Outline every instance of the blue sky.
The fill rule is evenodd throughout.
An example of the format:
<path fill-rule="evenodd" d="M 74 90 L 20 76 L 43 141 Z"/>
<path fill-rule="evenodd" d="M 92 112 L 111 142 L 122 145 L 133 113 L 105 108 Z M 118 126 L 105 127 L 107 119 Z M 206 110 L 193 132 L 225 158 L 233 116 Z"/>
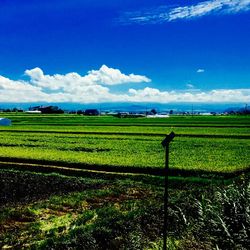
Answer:
<path fill-rule="evenodd" d="M 161 0 L 116 0 L 112 1 L 90 0 L 56 0 L 52 1 L 46 0 L 1 0 L 0 5 L 0 102 L 31 102 L 35 101 L 54 102 L 115 102 L 119 101 L 142 102 L 250 102 L 250 0 L 209 0 L 205 1 Z"/>

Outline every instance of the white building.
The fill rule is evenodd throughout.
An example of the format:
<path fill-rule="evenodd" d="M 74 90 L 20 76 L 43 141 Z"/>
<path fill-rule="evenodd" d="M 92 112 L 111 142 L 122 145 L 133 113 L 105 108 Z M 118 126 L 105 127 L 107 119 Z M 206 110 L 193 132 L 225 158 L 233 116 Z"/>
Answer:
<path fill-rule="evenodd" d="M 145 117 L 150 118 L 169 118 L 170 116 L 166 114 L 156 114 L 154 115 L 148 115 Z"/>
<path fill-rule="evenodd" d="M 38 110 L 28 110 L 30 111 L 25 111 L 25 113 L 32 114 L 41 114 L 42 112 Z"/>
<path fill-rule="evenodd" d="M 11 120 L 6 118 L 0 118 L 0 126 L 10 126 L 11 124 Z"/>

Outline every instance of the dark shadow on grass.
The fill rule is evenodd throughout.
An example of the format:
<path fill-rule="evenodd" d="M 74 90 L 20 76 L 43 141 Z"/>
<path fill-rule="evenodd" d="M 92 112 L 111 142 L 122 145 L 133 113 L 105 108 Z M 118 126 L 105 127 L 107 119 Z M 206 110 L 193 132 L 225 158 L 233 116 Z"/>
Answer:
<path fill-rule="evenodd" d="M 164 176 L 165 174 L 164 169 L 159 167 L 141 167 L 121 166 L 103 165 L 93 164 L 77 163 L 73 163 L 58 161 L 53 161 L 30 159 L 20 158 L 4 157 L 0 157 L 0 165 L 2 166 L 24 164 L 35 164 L 25 167 L 29 167 L 32 171 L 45 172 L 57 172 L 63 174 L 70 175 L 71 171 L 73 175 L 77 175 L 81 176 L 81 172 L 87 170 L 92 171 L 109 172 L 125 174 L 141 174 L 157 176 Z M 169 176 L 189 177 L 210 178 L 220 179 L 221 178 L 228 179 L 233 178 L 242 174 L 250 172 L 250 168 L 249 166 L 242 170 L 238 170 L 231 172 L 206 171 L 204 170 L 187 170 L 174 168 L 170 168 Z M 25 166 L 22 166 L 23 169 Z"/>
<path fill-rule="evenodd" d="M 43 199 L 46 199 L 52 195 L 60 195 L 78 191 L 84 191 L 87 189 L 98 189 L 103 186 L 102 182 L 98 183 L 97 182 L 89 183 L 84 182 L 78 178 L 63 177 L 59 175 L 49 175 L 35 174 L 31 172 L 23 171 L 12 171 L 8 169 L 0 171 L 0 207 L 16 203 L 27 203 Z"/>

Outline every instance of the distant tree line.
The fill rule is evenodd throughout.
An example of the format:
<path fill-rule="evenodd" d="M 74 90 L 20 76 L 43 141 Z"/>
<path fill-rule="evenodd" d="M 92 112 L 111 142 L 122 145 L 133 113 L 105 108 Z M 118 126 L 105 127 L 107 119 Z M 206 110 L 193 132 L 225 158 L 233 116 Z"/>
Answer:
<path fill-rule="evenodd" d="M 24 110 L 23 109 L 15 108 L 11 108 L 13 109 L 9 108 L 3 109 L 5 108 L 1 109 L 0 110 L 2 112 L 24 112 Z"/>

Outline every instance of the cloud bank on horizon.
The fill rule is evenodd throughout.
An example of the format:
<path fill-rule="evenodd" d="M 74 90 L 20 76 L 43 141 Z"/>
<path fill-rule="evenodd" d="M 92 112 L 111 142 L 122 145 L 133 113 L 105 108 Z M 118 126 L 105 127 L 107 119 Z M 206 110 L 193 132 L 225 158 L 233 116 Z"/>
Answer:
<path fill-rule="evenodd" d="M 171 6 L 161 6 L 151 9 L 147 9 L 138 11 L 126 12 L 119 18 L 119 22 L 125 24 L 135 23 L 142 24 L 154 24 L 159 23 L 170 22 L 178 20 L 188 20 L 208 15 L 226 15 L 249 11 L 250 9 L 250 0 L 208 0 L 206 1 L 202 1 L 198 3 L 191 5 L 179 6 L 175 7 Z"/>
<path fill-rule="evenodd" d="M 121 102 L 145 102 L 168 103 L 173 102 L 228 103 L 238 103 L 249 102 L 250 98 L 250 89 L 215 89 L 208 91 L 193 89 L 188 85 L 189 89 L 182 91 L 161 91 L 155 88 L 147 87 L 139 89 L 137 85 L 141 83 L 150 83 L 151 79 L 146 76 L 133 74 L 126 75 L 119 70 L 104 65 L 98 70 L 90 70 L 86 75 L 82 76 L 75 72 L 64 74 L 45 75 L 39 67 L 25 71 L 25 75 L 29 77 L 29 80 L 13 80 L 0 75 L 0 102 L 16 102 L 20 103 L 39 102 L 62 102 L 85 103 Z M 124 92 L 118 94 L 111 91 L 111 86 L 123 84 L 127 84 L 132 83 L 136 84 L 135 88 L 131 88 Z"/>

